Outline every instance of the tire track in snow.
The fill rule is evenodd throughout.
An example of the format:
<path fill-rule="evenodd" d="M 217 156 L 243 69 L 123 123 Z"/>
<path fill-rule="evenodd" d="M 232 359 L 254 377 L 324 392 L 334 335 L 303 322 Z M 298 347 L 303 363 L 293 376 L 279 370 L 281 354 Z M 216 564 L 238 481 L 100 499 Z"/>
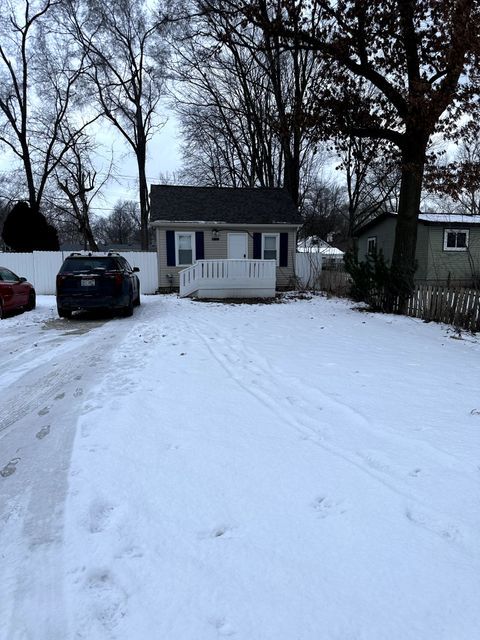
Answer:
<path fill-rule="evenodd" d="M 204 334 L 212 334 L 211 325 L 197 319 L 188 326 L 201 340 L 213 357 L 229 376 L 245 391 L 270 410 L 280 423 L 287 424 L 327 452 L 345 462 L 398 496 L 406 503 L 404 516 L 411 522 L 419 525 L 460 549 L 467 550 L 464 538 L 475 540 L 476 535 L 467 524 L 457 525 L 445 521 L 444 515 L 410 492 L 399 485 L 389 467 L 363 452 L 353 455 L 347 450 L 339 447 L 330 442 L 325 428 L 319 430 L 311 421 L 291 417 L 291 386 L 284 391 L 286 379 L 292 382 L 292 377 L 272 367 L 267 360 L 246 346 L 242 340 L 216 330 L 214 344 L 222 343 L 227 346 L 220 352 L 214 348 Z M 353 418 L 355 425 L 367 431 L 378 440 L 381 439 L 379 433 L 370 427 L 366 418 L 359 412 L 327 395 L 317 388 L 313 389 L 321 398 L 320 403 L 330 405 L 330 409 L 343 412 L 347 420 Z M 247 384 L 237 372 L 240 363 L 243 372 L 250 371 L 254 378 L 254 384 Z M 398 441 L 404 446 L 411 443 L 408 439 L 391 432 L 390 436 Z M 478 553 L 475 547 L 470 545 L 467 551 L 478 559 Z M 430 448 L 438 455 L 439 451 L 425 443 L 426 447 Z M 295 381 L 298 390 L 301 394 L 299 382 Z M 203 325 L 204 331 L 199 329 Z M 455 457 L 444 454 L 450 458 Z"/>
<path fill-rule="evenodd" d="M 2 450 L 8 459 L 8 450 L 17 452 L 16 472 L 0 480 L 0 498 L 9 497 L 3 502 L 7 511 L 12 503 L 20 504 L 20 496 L 26 496 L 14 522 L 8 523 L 0 532 L 0 540 L 9 564 L 1 572 L 0 581 L 5 576 L 10 594 L 5 603 L 0 602 L 0 616 L 3 622 L 0 638 L 7 640 L 34 638 L 53 640 L 65 640 L 68 636 L 67 612 L 64 603 L 64 513 L 70 467 L 70 458 L 74 440 L 77 420 L 84 402 L 84 391 L 107 371 L 111 352 L 132 325 L 128 322 L 122 323 L 113 321 L 82 336 L 59 335 L 59 340 L 37 341 L 36 357 L 28 369 L 22 362 L 13 372 L 11 383 L 3 393 L 5 399 L 0 414 L 0 422 Z M 41 327 L 32 327 L 32 336 Z M 59 332 L 65 330 L 64 324 L 59 324 Z M 6 510 L 0 517 L 4 519 L 9 515 Z"/>

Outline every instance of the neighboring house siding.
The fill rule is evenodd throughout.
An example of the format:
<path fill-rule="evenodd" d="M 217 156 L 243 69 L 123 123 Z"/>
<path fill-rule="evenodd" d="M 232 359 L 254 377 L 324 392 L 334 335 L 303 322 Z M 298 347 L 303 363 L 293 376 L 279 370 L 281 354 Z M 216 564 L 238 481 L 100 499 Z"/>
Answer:
<path fill-rule="evenodd" d="M 288 233 L 288 267 L 277 267 L 276 273 L 277 277 L 276 288 L 294 288 L 294 266 L 296 239 L 296 229 L 281 229 L 269 227 L 257 227 L 253 230 L 236 228 L 230 230 L 231 233 L 247 232 L 248 236 L 248 259 L 253 259 L 253 233 Z M 167 254 L 166 229 L 157 227 L 158 272 L 159 289 L 163 290 L 171 288 L 178 289 L 179 285 L 179 272 L 188 267 L 182 266 L 167 266 Z M 204 259 L 227 259 L 228 247 L 228 229 L 219 229 L 218 240 L 212 240 L 212 229 L 220 227 L 208 227 L 202 225 L 201 229 L 197 226 L 177 228 L 173 223 L 168 230 L 172 231 L 195 232 L 200 230 L 204 232 Z M 168 274 L 172 275 L 173 279 L 167 278 Z"/>
<path fill-rule="evenodd" d="M 417 233 L 417 239 L 416 254 L 417 268 L 415 274 L 415 280 L 419 280 L 423 281 L 428 278 L 429 248 L 429 234 L 428 227 L 419 223 Z"/>
<path fill-rule="evenodd" d="M 359 261 L 364 261 L 367 254 L 368 239 L 375 236 L 377 240 L 377 252 L 382 251 L 387 262 L 390 263 L 393 253 L 393 249 L 395 230 L 395 219 L 386 219 L 381 221 L 374 227 L 359 236 L 358 243 L 358 257 Z"/>
<path fill-rule="evenodd" d="M 480 228 L 455 225 L 437 226 L 427 226 L 428 232 L 428 268 L 425 280 L 445 283 L 449 281 L 460 284 L 469 284 L 471 280 L 480 275 Z M 444 251 L 444 232 L 446 228 L 469 228 L 469 242 L 468 251 Z"/>
<path fill-rule="evenodd" d="M 414 279 L 418 282 L 444 284 L 450 283 L 469 286 L 480 277 L 480 227 L 472 225 L 455 223 L 430 224 L 420 221 L 418 226 L 416 254 L 417 268 Z M 382 251 L 388 263 L 391 263 L 395 236 L 396 219 L 388 218 L 380 221 L 359 235 L 358 240 L 358 257 L 360 261 L 365 260 L 369 238 L 376 237 L 377 241 L 377 252 Z M 468 251 L 449 251 L 444 249 L 444 235 L 445 229 L 465 229 L 469 230 Z"/>

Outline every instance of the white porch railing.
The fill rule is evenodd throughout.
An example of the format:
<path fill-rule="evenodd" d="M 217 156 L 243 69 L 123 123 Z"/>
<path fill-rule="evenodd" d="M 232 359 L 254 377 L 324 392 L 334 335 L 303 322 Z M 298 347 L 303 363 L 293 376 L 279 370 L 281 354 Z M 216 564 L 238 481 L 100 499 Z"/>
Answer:
<path fill-rule="evenodd" d="M 205 298 L 254 297 L 271 297 L 275 296 L 276 274 L 276 260 L 220 259 L 218 260 L 201 260 L 189 267 L 179 272 L 180 284 L 180 297 L 185 297 L 195 293 L 196 297 Z"/>

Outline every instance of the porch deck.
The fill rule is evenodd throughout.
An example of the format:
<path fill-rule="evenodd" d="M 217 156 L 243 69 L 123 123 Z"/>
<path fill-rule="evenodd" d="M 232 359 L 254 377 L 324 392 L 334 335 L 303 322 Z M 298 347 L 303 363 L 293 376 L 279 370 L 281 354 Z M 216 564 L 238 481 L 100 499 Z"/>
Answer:
<path fill-rule="evenodd" d="M 223 259 L 216 260 L 200 260 L 179 273 L 180 281 L 180 297 L 215 298 L 260 298 L 274 297 L 276 285 L 276 260 Z"/>

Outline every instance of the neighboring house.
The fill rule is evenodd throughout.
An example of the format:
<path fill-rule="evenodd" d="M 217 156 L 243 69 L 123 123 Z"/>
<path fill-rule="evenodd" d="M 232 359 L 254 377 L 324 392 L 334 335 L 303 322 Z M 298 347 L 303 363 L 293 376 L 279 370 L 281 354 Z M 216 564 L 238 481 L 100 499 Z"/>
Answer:
<path fill-rule="evenodd" d="M 480 286 L 480 216 L 437 213 L 420 213 L 419 218 L 416 253 L 417 265 L 415 280 L 420 283 L 451 284 L 462 286 Z M 365 225 L 356 233 L 359 261 L 364 260 L 366 255 L 382 251 L 387 261 L 391 261 L 395 238 L 396 214 L 385 213 Z"/>
<path fill-rule="evenodd" d="M 327 242 L 317 236 L 310 236 L 298 242 L 297 247 L 297 251 L 301 253 L 319 253 L 322 257 L 323 268 L 334 268 L 343 264 L 344 252 L 339 249 L 334 247 Z"/>
<path fill-rule="evenodd" d="M 263 265 L 252 265 L 252 261 L 270 260 L 269 266 L 277 289 L 294 288 L 296 241 L 296 234 L 303 221 L 289 195 L 284 189 L 268 188 L 230 188 L 151 185 L 151 225 L 156 231 L 156 237 L 160 291 L 177 290 L 180 285 L 179 273 L 198 262 L 216 260 L 225 273 L 233 273 L 233 266 L 252 269 Z M 236 265 L 230 264 L 235 259 Z"/>

